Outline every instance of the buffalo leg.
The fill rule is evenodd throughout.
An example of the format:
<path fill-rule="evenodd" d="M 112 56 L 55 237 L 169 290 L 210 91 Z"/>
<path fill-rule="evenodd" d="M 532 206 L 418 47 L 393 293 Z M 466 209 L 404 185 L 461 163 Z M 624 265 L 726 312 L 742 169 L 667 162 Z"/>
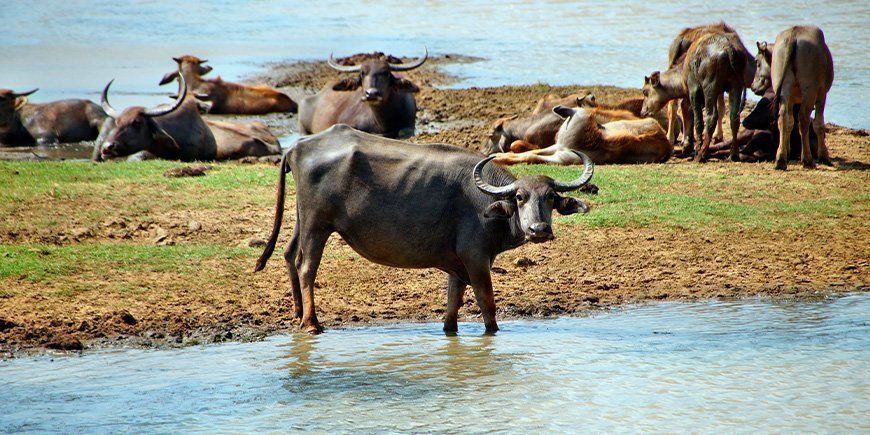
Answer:
<path fill-rule="evenodd" d="M 465 262 L 476 299 L 481 311 L 487 333 L 491 334 L 498 331 L 495 314 L 496 308 L 490 272 L 491 264 L 480 264 L 479 258 L 471 261 Z"/>
<path fill-rule="evenodd" d="M 825 138 L 826 133 L 825 128 L 824 113 L 826 101 L 826 94 L 822 93 L 817 98 L 815 105 L 815 117 L 812 122 L 813 128 L 817 138 L 817 154 L 819 162 L 825 165 L 832 166 L 832 164 L 828 148 L 827 149 Z"/>
<path fill-rule="evenodd" d="M 730 126 L 732 135 L 732 139 L 729 156 L 732 161 L 740 161 L 738 140 L 740 123 L 740 114 L 742 103 L 742 93 L 745 91 L 739 87 L 733 87 L 729 93 L 729 112 Z M 721 128 L 721 119 L 724 112 L 724 97 L 720 96 L 720 130 Z"/>
<path fill-rule="evenodd" d="M 323 330 L 317 319 L 314 298 L 314 288 L 316 275 L 322 256 L 324 248 L 330 234 L 330 231 L 307 231 L 305 236 L 301 242 L 301 265 L 299 269 L 301 280 L 301 293 L 303 304 L 303 310 L 301 322 L 301 327 L 305 328 L 306 332 L 313 334 L 318 334 Z"/>
<path fill-rule="evenodd" d="M 801 138 L 801 160 L 804 168 L 813 169 L 816 167 L 810 147 L 810 139 L 809 132 L 811 127 L 809 113 L 816 103 L 807 98 L 796 113 L 798 120 L 798 126 Z"/>
<path fill-rule="evenodd" d="M 680 100 L 676 99 L 670 100 L 667 104 L 667 119 L 668 123 L 667 138 L 670 144 L 676 144 L 677 134 L 676 128 L 677 109 L 677 105 Z"/>
<path fill-rule="evenodd" d="M 680 100 L 679 108 L 681 112 L 682 120 L 682 130 L 683 134 L 682 143 L 683 147 L 678 157 L 689 157 L 691 156 L 694 145 L 693 139 L 694 137 L 692 132 L 694 127 L 694 113 L 690 109 L 690 98 L 684 98 Z"/>
<path fill-rule="evenodd" d="M 706 117 L 701 128 L 696 127 L 696 131 L 703 132 L 701 147 L 696 154 L 695 159 L 696 162 L 702 162 L 706 160 L 706 156 L 711 142 L 716 123 L 720 115 L 718 109 L 717 101 L 719 92 L 713 92 L 705 91 L 705 105 L 707 109 Z M 696 116 L 699 112 L 696 108 Z"/>
<path fill-rule="evenodd" d="M 789 156 L 790 140 L 791 133 L 794 121 L 792 112 L 793 110 L 787 96 L 783 96 L 779 109 L 780 111 L 778 121 L 778 125 L 780 132 L 779 142 L 777 150 L 775 168 L 779 170 L 786 170 L 788 165 Z"/>
<path fill-rule="evenodd" d="M 448 333 L 454 333 L 458 331 L 458 312 L 463 302 L 463 295 L 467 285 L 454 275 L 448 273 L 447 282 L 447 309 L 445 317 L 443 330 Z"/>
<path fill-rule="evenodd" d="M 291 240 L 284 253 L 285 260 L 291 285 L 294 308 L 294 318 L 301 320 L 303 316 L 303 304 L 298 269 L 301 265 L 301 257 L 299 254 L 299 237 L 298 224 L 294 228 Z"/>
<path fill-rule="evenodd" d="M 720 95 L 717 101 L 717 104 L 719 116 L 717 120 L 716 129 L 713 134 L 713 142 L 722 142 L 724 139 L 723 120 L 725 111 L 724 94 L 720 94 Z M 729 93 L 729 104 L 732 97 Z"/>

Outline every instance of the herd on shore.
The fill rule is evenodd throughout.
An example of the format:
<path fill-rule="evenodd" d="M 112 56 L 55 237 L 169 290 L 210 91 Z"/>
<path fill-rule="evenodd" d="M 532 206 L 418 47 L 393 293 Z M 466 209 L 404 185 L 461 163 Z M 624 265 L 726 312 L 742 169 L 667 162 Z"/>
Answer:
<path fill-rule="evenodd" d="M 776 169 L 786 169 L 790 159 L 800 159 L 805 167 L 831 163 L 825 142 L 824 119 L 825 98 L 833 80 L 833 61 L 821 30 L 813 26 L 796 26 L 781 31 L 773 43 L 759 42 L 754 58 L 733 28 L 722 22 L 681 30 L 669 47 L 667 69 L 644 76 L 643 98 L 627 99 L 611 107 L 596 103 L 594 95 L 543 96 L 533 112 L 495 120 L 484 151 L 501 164 L 533 163 L 574 164 L 582 162 L 574 150 L 588 154 L 595 163 L 659 163 L 674 157 L 689 158 L 702 162 L 715 155 L 737 161 L 775 160 Z M 174 58 L 178 68 L 166 74 L 159 84 L 179 83 L 174 103 L 151 108 L 135 106 L 118 111 L 108 101 L 110 82 L 102 92 L 100 105 L 82 98 L 36 104 L 27 100 L 37 89 L 21 92 L 0 88 L 0 146 L 26 146 L 70 142 L 95 141 L 93 160 L 126 157 L 131 160 L 151 158 L 211 161 L 280 154 L 282 149 L 277 139 L 263 123 L 240 124 L 210 119 L 202 114 L 259 114 L 298 111 L 298 131 L 304 135 L 318 133 L 336 124 L 345 124 L 361 131 L 390 138 L 407 138 L 415 132 L 417 85 L 395 73 L 420 67 L 429 56 L 425 50 L 423 56 L 406 63 L 390 63 L 387 58 L 370 58 L 355 66 L 338 63 L 330 54 L 328 66 L 348 75 L 298 102 L 266 85 L 244 85 L 205 76 L 212 70 L 205 60 L 189 55 Z M 763 97 L 753 112 L 740 122 L 747 88 Z M 725 141 L 722 125 L 726 116 L 725 93 L 731 137 Z M 665 125 L 653 119 L 667 117 Z"/>

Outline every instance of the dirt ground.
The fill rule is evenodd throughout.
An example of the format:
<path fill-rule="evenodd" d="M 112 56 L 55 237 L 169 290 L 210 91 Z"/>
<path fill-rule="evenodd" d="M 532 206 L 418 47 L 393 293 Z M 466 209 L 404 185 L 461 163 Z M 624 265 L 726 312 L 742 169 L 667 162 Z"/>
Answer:
<path fill-rule="evenodd" d="M 865 291 L 870 263 L 870 233 L 865 216 L 854 216 L 833 225 L 773 231 L 749 230 L 728 233 L 703 229 L 679 230 L 655 227 L 590 229 L 579 225 L 556 225 L 556 240 L 543 244 L 527 245 L 501 255 L 495 263 L 493 277 L 499 319 L 555 316 L 648 301 L 748 297 L 819 297 L 854 291 Z M 297 331 L 280 247 L 263 273 L 251 274 L 255 258 L 249 255 L 208 262 L 186 276 L 177 271 L 145 274 L 134 270 L 117 273 L 85 272 L 82 279 L 146 283 L 164 290 L 166 297 L 123 297 L 113 294 L 96 301 L 92 295 L 67 299 L 44 297 L 46 284 L 17 280 L 15 297 L 0 298 L 0 355 L 42 347 L 71 350 L 112 345 L 171 346 L 219 341 L 256 339 L 277 331 Z M 316 300 L 319 319 L 327 328 L 398 321 L 440 321 L 446 305 L 445 276 L 438 270 L 402 270 L 375 265 L 361 258 L 335 236 L 330 240 L 318 277 Z M 434 87 L 451 80 L 436 68 L 442 62 L 474 60 L 454 56 L 435 58 L 419 70 L 404 74 L 420 86 L 417 142 L 444 142 L 479 150 L 493 120 L 513 114 L 530 112 L 539 98 L 546 93 L 594 92 L 599 102 L 614 102 L 624 97 L 641 95 L 639 90 L 600 86 L 553 87 L 540 85 L 445 90 Z M 153 240 L 156 228 L 163 228 L 174 243 L 212 243 L 238 247 L 240 237 L 266 238 L 271 225 L 272 207 L 244 206 L 231 216 L 217 211 L 178 210 L 165 215 L 129 216 L 101 224 L 106 231 L 76 236 L 26 232 L 2 235 L 1 243 L 116 243 L 119 229 L 125 231 L 124 240 Z M 829 125 L 828 143 L 836 162 L 833 171 L 866 171 L 870 158 L 870 141 L 866 131 Z M 265 81 L 296 93 L 310 93 L 338 75 L 317 62 L 274 66 L 251 81 Z M 469 289 L 460 321 L 477 322 L 478 309 Z M 739 172 L 769 176 L 772 165 L 741 164 Z M 289 239 L 293 213 L 286 213 L 279 247 Z M 193 231 L 179 224 L 195 217 L 208 231 Z M 460 323 L 460 333 L 482 333 L 482 324 Z M 735 163 L 711 162 L 709 168 L 715 170 Z M 291 211 L 295 205 L 290 191 L 286 208 Z M 696 164 L 674 159 L 668 164 Z"/>

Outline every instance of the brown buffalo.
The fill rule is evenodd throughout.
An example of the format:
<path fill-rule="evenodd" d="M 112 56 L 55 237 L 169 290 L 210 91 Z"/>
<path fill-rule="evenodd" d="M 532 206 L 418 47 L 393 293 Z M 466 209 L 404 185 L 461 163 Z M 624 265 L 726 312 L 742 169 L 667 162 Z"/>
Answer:
<path fill-rule="evenodd" d="M 100 145 L 100 158 L 104 159 L 133 154 L 144 150 L 162 159 L 189 161 L 199 160 L 206 161 L 215 160 L 217 153 L 215 138 L 201 116 L 195 98 L 188 98 L 187 89 L 181 77 L 182 86 L 179 97 L 171 106 L 152 109 L 136 106 L 130 107 L 121 112 L 114 109 L 108 101 L 108 91 L 113 81 L 109 82 L 102 92 L 101 100 L 102 108 L 115 122 L 115 127 L 104 142 Z"/>
<path fill-rule="evenodd" d="M 208 112 L 215 114 L 263 114 L 275 112 L 297 112 L 297 104 L 288 96 L 266 85 L 245 85 L 224 81 L 219 77 L 212 79 L 208 79 L 201 77 L 212 71 L 212 66 L 202 65 L 208 61 L 189 55 L 173 58 L 177 64 L 177 70 L 166 74 L 161 81 L 159 85 L 165 85 L 182 76 L 190 92 L 196 94 L 199 99 L 208 101 L 211 105 Z"/>
<path fill-rule="evenodd" d="M 269 155 L 281 155 L 280 143 L 264 123 L 254 121 L 250 124 L 242 124 L 206 119 L 205 121 L 215 138 L 217 149 L 215 160 L 227 160 L 253 156 L 257 157 Z"/>
<path fill-rule="evenodd" d="M 579 163 L 575 150 L 586 154 L 596 163 L 650 163 L 663 162 L 669 159 L 673 151 L 673 145 L 668 142 L 664 131 L 658 121 L 651 118 L 628 120 L 621 120 L 601 123 L 597 116 L 598 109 L 558 107 L 553 109 L 555 114 L 564 120 L 556 136 L 556 143 L 546 148 L 517 153 L 503 153 L 495 154 L 495 162 L 505 164 L 534 163 L 549 163 L 567 165 Z"/>
<path fill-rule="evenodd" d="M 38 90 L 17 93 L 9 89 L 0 89 L 0 146 L 24 146 L 87 141 L 93 140 L 97 138 L 107 117 L 99 105 L 89 100 L 70 99 L 38 104 L 29 102 L 27 97 Z"/>
<path fill-rule="evenodd" d="M 815 118 L 812 122 L 812 128 L 818 138 L 818 143 L 816 153 L 820 162 L 830 165 L 830 155 L 825 143 L 824 111 L 827 93 L 831 88 L 834 77 L 833 59 L 820 28 L 813 26 L 796 26 L 783 31 L 778 35 L 774 44 L 757 43 L 758 51 L 756 58 L 757 72 L 751 88 L 757 94 L 762 95 L 769 87 L 774 90 L 773 110 L 779 110 L 779 128 L 780 138 L 776 161 L 776 169 L 787 170 L 789 155 L 789 140 L 795 119 L 794 105 L 800 104 L 800 110 L 796 112 L 802 142 L 801 159 L 804 166 L 810 168 L 815 167 L 810 137 L 810 112 L 815 111 Z"/>
<path fill-rule="evenodd" d="M 522 119 L 515 116 L 500 119 L 495 122 L 489 138 L 484 148 L 486 154 L 501 152 L 519 153 L 531 150 L 549 147 L 556 142 L 556 135 L 564 120 L 551 109 L 546 112 L 535 113 Z M 592 112 L 595 120 L 601 124 L 617 120 L 635 120 L 640 119 L 627 110 L 599 107 L 591 102 L 595 98 L 590 94 L 583 97 L 577 97 L 571 102 L 573 107 L 597 107 Z M 565 100 L 563 97 L 557 100 Z"/>
<path fill-rule="evenodd" d="M 316 94 L 305 98 L 301 103 L 299 113 L 299 129 L 301 134 L 311 134 L 320 132 L 336 124 L 345 124 L 359 130 L 392 138 L 412 136 L 414 132 L 417 106 L 413 94 L 419 91 L 418 87 L 408 80 L 392 73 L 411 70 L 423 65 L 429 53 L 424 49 L 424 56 L 410 63 L 392 64 L 382 57 L 372 58 L 359 65 L 349 66 L 339 65 L 330 54 L 328 65 L 339 72 L 356 73 L 356 76 L 337 81 L 327 85 Z"/>
<path fill-rule="evenodd" d="M 717 103 L 723 92 L 728 91 L 730 125 L 733 137 L 738 137 L 740 123 L 739 116 L 745 97 L 745 91 L 749 84 L 747 80 L 748 71 L 754 70 L 749 54 L 739 37 L 733 33 L 707 33 L 693 42 L 687 51 L 682 75 L 687 86 L 689 103 L 693 111 L 694 132 L 701 141 L 696 144 L 695 161 L 704 162 L 705 155 L 712 141 L 714 125 L 720 115 Z M 739 160 L 739 149 L 736 141 L 732 141 L 731 153 L 729 157 L 733 160 Z M 695 143 L 693 131 L 689 130 L 689 143 Z M 705 107 L 707 112 L 705 120 L 704 113 Z"/>

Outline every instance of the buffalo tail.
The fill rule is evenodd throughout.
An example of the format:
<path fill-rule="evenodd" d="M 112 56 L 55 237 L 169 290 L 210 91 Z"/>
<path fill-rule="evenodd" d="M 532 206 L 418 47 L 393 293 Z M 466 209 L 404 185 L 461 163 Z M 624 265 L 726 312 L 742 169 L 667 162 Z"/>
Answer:
<path fill-rule="evenodd" d="M 263 253 L 257 261 L 254 272 L 262 270 L 273 253 L 281 227 L 284 209 L 286 177 L 287 172 L 290 172 L 290 168 L 287 163 L 288 156 L 293 150 L 288 150 L 282 157 L 279 169 L 279 177 L 276 190 L 276 206 L 275 215 L 272 232 Z"/>

